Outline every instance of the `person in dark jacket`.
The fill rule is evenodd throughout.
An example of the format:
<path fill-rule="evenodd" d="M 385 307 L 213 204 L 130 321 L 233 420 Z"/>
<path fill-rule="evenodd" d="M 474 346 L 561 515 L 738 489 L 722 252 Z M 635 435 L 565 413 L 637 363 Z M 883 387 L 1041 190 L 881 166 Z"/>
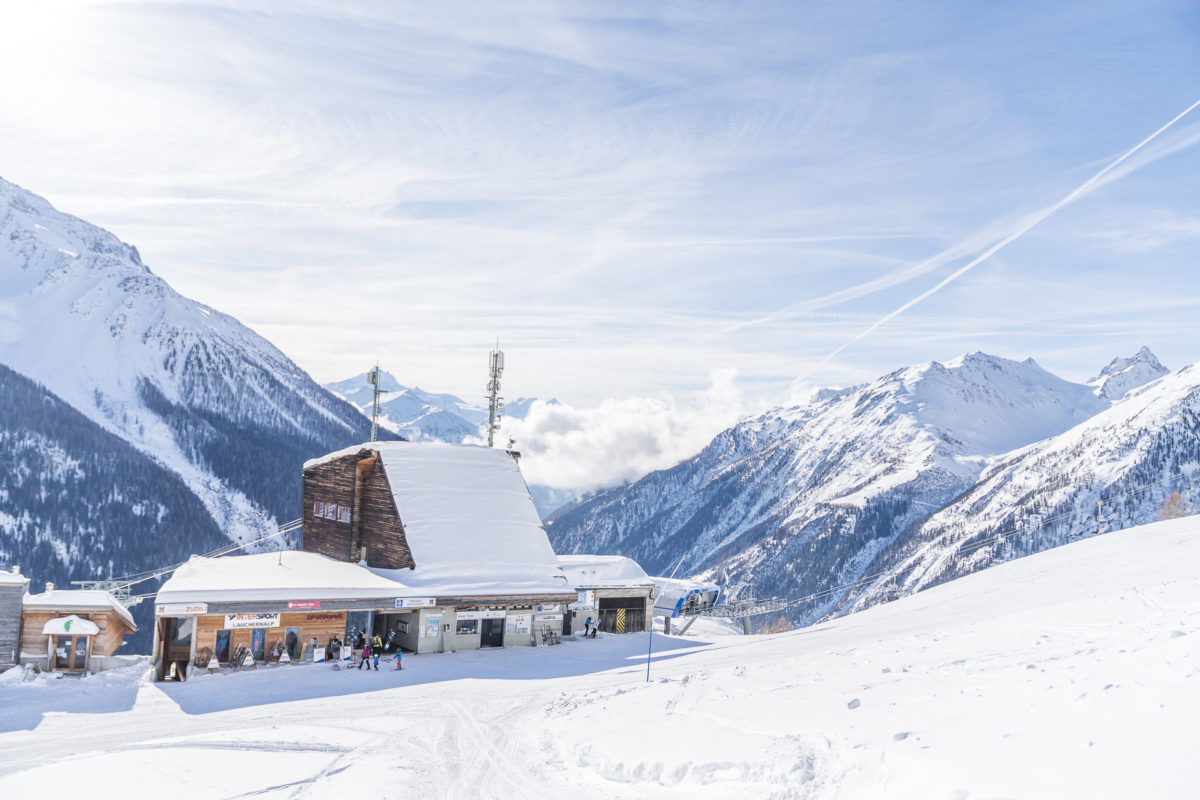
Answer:
<path fill-rule="evenodd" d="M 586 638 L 590 632 L 590 628 L 592 624 L 592 618 L 589 614 L 586 619 L 584 624 L 585 628 L 584 637 Z"/>
<path fill-rule="evenodd" d="M 378 671 L 378 663 L 384 647 L 382 639 L 377 633 L 373 638 L 371 645 L 373 656 L 373 666 L 375 671 Z"/>

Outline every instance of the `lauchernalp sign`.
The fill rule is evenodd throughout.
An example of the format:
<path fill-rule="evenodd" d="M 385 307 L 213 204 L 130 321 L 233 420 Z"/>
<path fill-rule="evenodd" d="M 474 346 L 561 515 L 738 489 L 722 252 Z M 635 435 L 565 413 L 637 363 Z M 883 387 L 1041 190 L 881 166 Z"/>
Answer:
<path fill-rule="evenodd" d="M 224 620 L 224 629 L 272 628 L 280 626 L 280 613 L 238 613 L 226 614 Z"/>
<path fill-rule="evenodd" d="M 165 603 L 156 605 L 156 616 L 180 616 L 203 615 L 207 614 L 208 608 L 207 603 Z"/>

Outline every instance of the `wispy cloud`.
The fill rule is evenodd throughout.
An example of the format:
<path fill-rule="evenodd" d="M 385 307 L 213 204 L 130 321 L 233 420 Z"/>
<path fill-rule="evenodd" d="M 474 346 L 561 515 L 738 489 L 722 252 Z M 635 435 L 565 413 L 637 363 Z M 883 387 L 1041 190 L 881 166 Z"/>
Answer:
<path fill-rule="evenodd" d="M 820 383 L 853 383 L 904 363 L 948 357 L 985 344 L 1016 356 L 1080 347 L 1081 357 L 1102 363 L 1156 325 L 1154 313 L 1109 302 L 1123 296 L 1158 303 L 1129 265 L 1174 276 L 1178 296 L 1191 296 L 1200 244 L 1186 234 L 1200 201 L 1177 185 L 1200 166 L 1186 120 L 1095 183 L 1103 188 L 1012 243 L 988 270 L 971 271 L 889 322 L 888 333 L 821 366 L 822 356 L 949 276 L 1023 222 L 1016 209 L 1042 209 L 1194 96 L 1195 46 L 1174 2 L 1096 2 L 1046 11 L 1042 5 L 901 4 L 569 3 L 217 2 L 64 2 L 14 5 L 0 27 L 0 174 L 138 245 L 146 262 L 187 295 L 234 314 L 272 339 L 322 381 L 340 378 L 376 357 L 406 381 L 474 397 L 488 344 L 499 334 L 510 352 L 510 384 L 521 395 L 556 396 L 580 410 L 668 393 L 678 410 L 702 402 L 711 369 L 737 369 L 739 387 L 758 402 L 778 402 L 798 374 Z M 1077 305 L 1086 294 L 1129 338 L 1090 337 L 1075 328 L 1094 319 Z M 1058 312 L 1046 297 L 1020 302 L 1021 288 L 1049 273 L 1057 278 Z M 1179 224 L 1122 215 L 1125 202 Z M 1159 334 L 1180 356 L 1196 343 Z M 689 442 L 698 425 L 671 434 Z"/>

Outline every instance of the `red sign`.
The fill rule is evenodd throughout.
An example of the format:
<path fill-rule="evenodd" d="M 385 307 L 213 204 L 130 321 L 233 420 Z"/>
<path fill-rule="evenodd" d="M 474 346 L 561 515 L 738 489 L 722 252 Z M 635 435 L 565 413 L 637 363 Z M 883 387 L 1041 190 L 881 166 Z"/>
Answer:
<path fill-rule="evenodd" d="M 321 606 L 321 601 L 288 601 L 287 606 L 289 610 L 296 609 L 319 609 Z"/>

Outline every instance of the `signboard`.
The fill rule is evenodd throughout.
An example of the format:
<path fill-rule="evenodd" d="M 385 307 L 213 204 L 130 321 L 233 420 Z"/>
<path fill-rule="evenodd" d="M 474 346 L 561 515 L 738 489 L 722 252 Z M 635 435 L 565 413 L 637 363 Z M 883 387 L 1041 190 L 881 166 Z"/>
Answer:
<path fill-rule="evenodd" d="M 273 628 L 280 626 L 280 612 L 272 613 L 234 613 L 225 615 L 224 624 L 225 629 Z"/>
<path fill-rule="evenodd" d="M 506 634 L 511 635 L 528 634 L 530 631 L 530 626 L 531 622 L 529 614 L 520 614 L 507 616 L 506 621 Z"/>
<path fill-rule="evenodd" d="M 288 610 L 297 609 L 319 609 L 321 606 L 321 601 L 288 601 L 287 606 Z"/>
<path fill-rule="evenodd" d="M 440 617 L 429 617 L 426 621 L 425 638 L 437 638 L 440 634 Z"/>
<path fill-rule="evenodd" d="M 544 614 L 542 615 L 535 615 L 534 620 L 537 622 L 553 622 L 562 623 L 562 614 Z"/>
<path fill-rule="evenodd" d="M 320 663 L 326 660 L 324 647 L 315 647 L 312 649 L 313 659 L 313 663 Z"/>
<path fill-rule="evenodd" d="M 409 608 L 432 607 L 436 606 L 435 598 L 395 598 L 395 608 Z"/>
<path fill-rule="evenodd" d="M 457 620 L 463 620 L 497 619 L 506 617 L 506 612 L 502 609 L 496 610 L 477 610 L 461 611 L 457 612 Z"/>
<path fill-rule="evenodd" d="M 537 605 L 533 608 L 536 613 L 559 613 L 561 609 L 559 604 L 548 604 L 546 605 Z"/>
<path fill-rule="evenodd" d="M 575 610 L 590 609 L 594 609 L 596 605 L 595 590 L 577 590 L 577 599 L 575 603 L 570 604 L 569 608 Z"/>
<path fill-rule="evenodd" d="M 179 616 L 202 615 L 207 614 L 208 607 L 206 603 L 165 603 L 156 605 L 156 616 Z"/>

